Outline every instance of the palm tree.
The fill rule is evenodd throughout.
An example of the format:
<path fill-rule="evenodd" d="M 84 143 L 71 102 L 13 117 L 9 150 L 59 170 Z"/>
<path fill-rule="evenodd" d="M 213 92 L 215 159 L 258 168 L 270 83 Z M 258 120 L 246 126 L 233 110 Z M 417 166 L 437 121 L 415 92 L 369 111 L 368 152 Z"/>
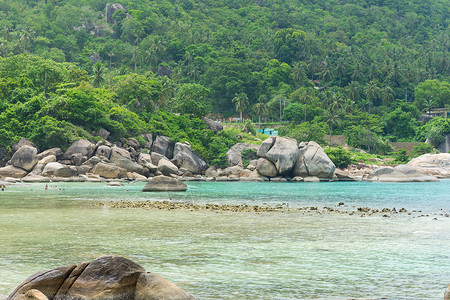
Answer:
<path fill-rule="evenodd" d="M 97 62 L 93 67 L 93 75 L 91 75 L 91 84 L 96 88 L 101 87 L 106 80 L 104 76 L 107 69 L 99 62 Z"/>
<path fill-rule="evenodd" d="M 300 83 L 305 77 L 305 63 L 303 62 L 296 62 L 293 67 L 292 70 L 293 78 L 298 87 Z"/>
<path fill-rule="evenodd" d="M 304 104 L 304 122 L 306 122 L 307 105 L 310 103 L 311 103 L 312 99 L 311 95 L 307 92 L 309 91 L 305 91 L 299 98 L 300 102 Z"/>
<path fill-rule="evenodd" d="M 429 113 L 430 113 L 433 108 L 435 108 L 436 104 L 436 100 L 435 100 L 432 98 L 428 98 L 424 100 L 424 111 L 425 111 Z"/>
<path fill-rule="evenodd" d="M 387 108 L 392 101 L 394 100 L 394 93 L 391 87 L 389 86 L 384 87 L 386 88 L 381 89 L 381 96 L 383 103 Z"/>
<path fill-rule="evenodd" d="M 321 71 L 321 76 L 324 81 L 328 83 L 331 79 L 333 75 L 331 69 L 330 65 L 327 59 L 326 59 L 324 63 L 322 73 Z"/>
<path fill-rule="evenodd" d="M 330 129 L 329 136 L 329 144 L 331 147 L 331 139 L 333 127 L 334 124 L 338 124 L 340 121 L 340 113 L 341 113 L 339 109 L 333 109 L 330 104 L 330 106 L 329 109 L 324 112 L 324 116 L 326 120 L 329 124 Z"/>
<path fill-rule="evenodd" d="M 247 106 L 248 104 L 248 99 L 247 95 L 243 92 L 242 92 L 238 94 L 236 92 L 234 99 L 233 97 L 232 101 L 235 105 L 236 109 L 236 111 L 240 113 L 240 120 L 242 123 L 243 117 L 243 112 Z"/>
<path fill-rule="evenodd" d="M 368 101 L 369 99 L 369 115 L 370 113 L 370 107 L 373 102 L 373 100 L 377 99 L 379 92 L 379 88 L 377 84 L 374 80 L 371 80 L 366 86 L 364 92 L 365 90 L 366 97 Z"/>
<path fill-rule="evenodd" d="M 361 63 L 359 62 L 357 62 L 355 66 L 355 68 L 351 77 L 352 77 L 353 80 L 357 81 L 361 80 L 362 76 L 362 72 L 361 68 L 362 70 Z"/>
<path fill-rule="evenodd" d="M 352 81 L 348 84 L 347 89 L 348 95 L 351 101 L 356 102 L 358 99 L 360 95 L 359 94 L 359 86 L 358 82 Z"/>
<path fill-rule="evenodd" d="M 263 116 L 267 114 L 268 112 L 268 108 L 266 103 L 267 97 L 267 96 L 263 94 L 261 95 L 260 95 L 258 103 L 256 103 L 253 107 L 254 111 L 255 111 L 259 118 L 259 130 L 261 127 L 261 116 Z"/>
<path fill-rule="evenodd" d="M 345 74 L 346 70 L 345 64 L 345 60 L 344 59 L 340 59 L 336 68 L 336 73 L 339 77 L 339 87 L 341 87 L 342 79 L 342 78 Z"/>

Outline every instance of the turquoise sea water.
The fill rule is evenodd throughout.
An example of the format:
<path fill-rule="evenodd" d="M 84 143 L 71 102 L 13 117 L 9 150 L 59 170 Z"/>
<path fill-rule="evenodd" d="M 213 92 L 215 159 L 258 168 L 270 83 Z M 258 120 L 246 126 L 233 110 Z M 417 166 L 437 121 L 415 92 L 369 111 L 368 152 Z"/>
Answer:
<path fill-rule="evenodd" d="M 365 298 L 406 299 L 443 299 L 443 294 L 450 281 L 450 218 L 443 216 L 450 211 L 450 180 L 436 183 L 370 183 L 366 182 L 340 183 L 261 183 L 239 182 L 188 182 L 188 193 L 140 193 L 143 183 L 127 184 L 122 187 L 107 187 L 105 183 L 56 183 L 57 187 L 44 191 L 44 184 L 9 186 L 0 195 L 0 299 L 4 299 L 19 283 L 35 272 L 93 259 L 101 255 L 112 254 L 128 257 L 146 268 L 176 283 L 199 299 L 342 299 Z M 391 208 L 423 211 L 412 215 L 398 214 L 385 219 L 382 215 L 365 216 L 331 213 L 245 213 L 175 210 L 114 209 L 90 206 L 95 201 L 121 201 L 135 201 L 152 200 L 167 200 L 203 203 L 289 204 L 292 208 L 307 206 L 334 207 L 343 201 L 351 211 L 354 207 Z"/>

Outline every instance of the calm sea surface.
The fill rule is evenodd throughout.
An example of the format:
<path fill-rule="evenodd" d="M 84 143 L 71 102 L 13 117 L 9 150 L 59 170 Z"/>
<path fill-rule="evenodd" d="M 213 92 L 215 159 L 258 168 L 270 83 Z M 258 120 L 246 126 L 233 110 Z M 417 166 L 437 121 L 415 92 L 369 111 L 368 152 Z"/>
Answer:
<path fill-rule="evenodd" d="M 9 186 L 0 195 L 0 299 L 5 299 L 12 290 L 32 273 L 94 259 L 100 255 L 113 254 L 130 258 L 146 268 L 174 282 L 199 299 L 351 299 L 355 298 L 384 299 L 443 299 L 443 294 L 450 281 L 450 218 L 444 216 L 450 212 L 450 180 L 435 183 L 296 183 L 204 182 L 188 182 L 188 191 L 184 193 L 140 193 L 143 183 L 127 184 L 122 187 L 107 187 L 105 183 L 56 183 L 57 187 L 44 191 L 44 184 L 19 185 Z M 121 201 L 135 201 L 154 200 L 168 200 L 201 203 L 272 205 L 287 203 L 292 208 L 311 206 L 337 208 L 338 202 L 344 202 L 343 210 L 354 210 L 358 207 L 369 207 L 374 209 L 391 208 L 421 211 L 411 214 L 395 214 L 388 218 L 379 214 L 368 216 L 328 213 L 301 212 L 243 213 L 178 210 L 113 209 L 91 205 L 97 201 Z"/>

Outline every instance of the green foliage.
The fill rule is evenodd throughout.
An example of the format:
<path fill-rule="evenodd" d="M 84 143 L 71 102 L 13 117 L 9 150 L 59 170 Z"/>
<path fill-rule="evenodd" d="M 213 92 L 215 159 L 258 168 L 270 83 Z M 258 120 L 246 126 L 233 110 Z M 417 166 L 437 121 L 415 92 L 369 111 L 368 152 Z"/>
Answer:
<path fill-rule="evenodd" d="M 299 142 L 305 142 L 314 141 L 320 144 L 325 144 L 324 137 L 328 130 L 327 124 L 323 122 L 305 122 L 299 125 L 293 125 L 293 124 L 281 127 L 277 130 L 280 136 L 285 136 L 290 137 L 295 139 Z"/>
<path fill-rule="evenodd" d="M 336 167 L 341 168 L 346 168 L 348 165 L 353 163 L 352 156 L 350 152 L 341 147 L 328 147 L 330 148 L 325 148 L 325 152 L 327 155 L 335 165 Z"/>
<path fill-rule="evenodd" d="M 407 163 L 410 159 L 409 155 L 408 155 L 406 150 L 405 149 L 401 149 L 397 151 L 392 153 L 396 161 L 400 163 Z"/>
<path fill-rule="evenodd" d="M 253 149 L 244 149 L 241 153 L 242 162 L 245 169 L 247 167 L 251 160 L 259 159 L 258 158 L 257 154 L 256 156 L 257 151 Z"/>
<path fill-rule="evenodd" d="M 381 154 L 385 154 L 393 151 L 393 149 L 389 142 L 381 137 L 375 133 L 364 127 L 360 126 L 352 126 L 347 132 L 347 140 L 348 144 L 354 147 L 365 149 L 370 152 Z"/>
<path fill-rule="evenodd" d="M 256 128 L 252 121 L 250 119 L 246 119 L 244 123 L 245 131 L 247 131 L 249 133 L 253 135 L 256 135 L 257 131 L 256 132 Z"/>
<path fill-rule="evenodd" d="M 450 133 L 450 119 L 448 118 L 444 119 L 440 117 L 436 117 L 431 120 L 427 122 L 424 126 L 420 127 L 419 131 L 417 135 L 417 139 L 422 142 L 425 142 L 427 139 L 433 146 L 438 147 L 445 139 L 445 135 Z"/>
<path fill-rule="evenodd" d="M 223 151 L 209 154 L 207 143 L 212 141 L 193 117 L 163 115 L 158 111 L 166 110 L 199 116 L 216 111 L 226 116 L 236 115 L 233 98 L 243 92 L 249 101 L 237 111 L 262 118 L 279 118 L 280 109 L 287 105 L 282 117 L 297 123 L 308 120 L 309 125 L 287 126 L 298 139 L 318 139 L 321 131 L 344 134 L 364 127 L 368 132 L 365 143 L 371 150 L 382 147 L 387 138 L 398 141 L 431 139 L 438 144 L 446 127 L 427 125 L 418 129 L 415 121 L 420 111 L 449 106 L 448 4 L 439 0 L 421 1 L 404 0 L 392 1 L 373 1 L 363 0 L 344 3 L 337 1 L 216 1 L 190 0 L 177 3 L 171 1 L 125 0 L 121 2 L 128 11 L 117 10 L 112 16 L 113 22 L 108 24 L 101 15 L 105 9 L 106 1 L 0 1 L 1 10 L 0 57 L 0 129 L 7 141 L 32 134 L 30 124 L 40 126 L 58 124 L 73 132 L 78 128 L 90 132 L 102 127 L 112 132 L 112 139 L 128 136 L 135 136 L 152 128 L 180 139 L 189 138 L 203 155 L 221 160 Z M 192 95 L 187 85 L 200 85 L 210 92 L 199 96 Z M 229 143 L 233 138 L 221 136 L 217 143 Z M 186 124 L 199 132 L 183 133 Z M 255 105 L 262 95 L 267 95 L 264 104 Z M 90 90 L 84 82 L 90 81 L 95 88 Z M 36 123 L 47 116 L 51 122 Z M 405 98 L 414 105 L 403 103 Z"/>
<path fill-rule="evenodd" d="M 393 141 L 409 141 L 413 140 L 417 133 L 420 123 L 411 112 L 407 112 L 403 111 L 401 107 L 397 107 L 396 109 L 392 111 L 387 115 L 386 122 L 386 126 L 384 129 L 385 134 L 390 135 Z"/>
<path fill-rule="evenodd" d="M 425 143 L 419 143 L 418 146 L 415 146 L 413 151 L 411 155 L 412 158 L 420 156 L 424 154 L 431 153 L 435 153 L 436 151 L 437 150 L 430 145 L 431 144 Z"/>
<path fill-rule="evenodd" d="M 446 81 L 441 81 L 437 79 L 427 80 L 417 85 L 415 89 L 415 103 L 417 107 L 421 110 L 426 109 L 427 111 L 433 108 L 441 108 L 450 106 L 450 83 Z M 427 101 L 432 100 L 433 105 L 426 107 Z"/>
<path fill-rule="evenodd" d="M 154 79 L 147 79 L 145 76 L 137 74 L 128 74 L 130 75 L 125 75 L 118 78 L 118 82 L 113 87 L 113 91 L 116 93 L 118 101 L 132 111 L 142 115 L 147 120 L 153 110 L 153 106 L 159 101 L 162 89 L 162 86 L 160 82 Z"/>
<path fill-rule="evenodd" d="M 175 97 L 172 102 L 172 111 L 179 113 L 188 114 L 198 118 L 204 117 L 210 110 L 210 105 L 207 99 L 209 92 L 210 91 L 200 84 L 192 83 L 187 84 L 181 84 L 178 88 Z"/>

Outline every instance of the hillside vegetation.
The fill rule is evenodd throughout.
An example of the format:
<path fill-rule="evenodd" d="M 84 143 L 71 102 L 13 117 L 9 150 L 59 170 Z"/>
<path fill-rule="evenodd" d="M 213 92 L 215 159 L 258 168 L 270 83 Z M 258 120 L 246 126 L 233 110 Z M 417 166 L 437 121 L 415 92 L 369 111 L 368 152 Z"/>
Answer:
<path fill-rule="evenodd" d="M 449 119 L 435 118 L 425 126 L 417 121 L 422 112 L 450 106 L 449 14 L 450 4 L 448 0 L 398 0 L 394 1 L 372 0 L 339 1 L 199 0 L 169 1 L 125 0 L 111 6 L 104 0 L 74 0 L 16 1 L 0 0 L 0 144 L 6 148 L 21 137 L 27 137 L 42 148 L 57 146 L 64 148 L 80 136 L 96 141 L 96 131 L 103 128 L 111 132 L 111 141 L 126 137 L 137 137 L 146 132 L 169 135 L 173 140 L 188 140 L 205 159 L 221 161 L 225 149 L 237 141 L 233 132 L 227 131 L 215 136 L 200 118 L 210 113 L 219 113 L 222 117 L 243 115 L 254 120 L 289 121 L 279 133 L 302 140 L 323 140 L 324 134 L 346 134 L 350 145 L 379 153 L 392 151 L 387 141 L 430 141 L 438 146 L 444 133 L 450 133 Z"/>

